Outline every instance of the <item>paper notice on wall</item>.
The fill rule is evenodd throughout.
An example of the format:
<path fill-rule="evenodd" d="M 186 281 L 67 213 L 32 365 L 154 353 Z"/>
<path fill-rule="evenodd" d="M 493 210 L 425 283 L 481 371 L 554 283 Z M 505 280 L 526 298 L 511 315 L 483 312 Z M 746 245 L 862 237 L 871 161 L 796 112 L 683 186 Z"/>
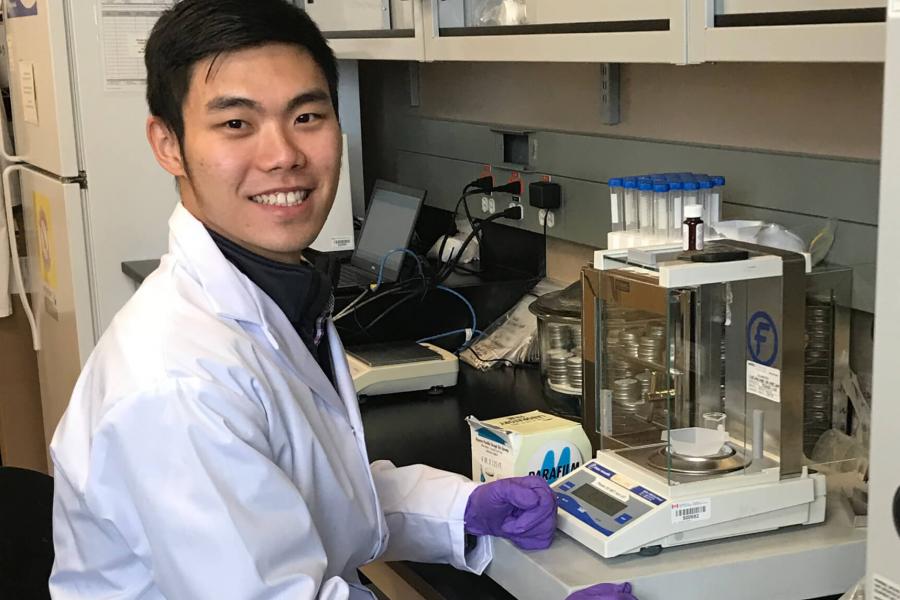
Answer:
<path fill-rule="evenodd" d="M 19 61 L 18 66 L 20 85 L 21 100 L 24 122 L 39 126 L 39 121 L 35 83 L 34 63 L 27 61 Z"/>
<path fill-rule="evenodd" d="M 162 13 L 173 4 L 174 0 L 101 0 L 101 36 L 103 52 L 105 87 L 107 91 L 137 91 L 142 92 L 146 84 L 146 72 L 144 64 L 144 52 L 147 40 L 154 25 Z"/>

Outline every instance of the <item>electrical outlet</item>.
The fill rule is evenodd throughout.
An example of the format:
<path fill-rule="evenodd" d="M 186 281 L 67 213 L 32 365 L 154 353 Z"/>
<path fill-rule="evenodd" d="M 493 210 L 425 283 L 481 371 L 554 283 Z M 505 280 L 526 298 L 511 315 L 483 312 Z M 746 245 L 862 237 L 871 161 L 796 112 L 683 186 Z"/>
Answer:
<path fill-rule="evenodd" d="M 553 228 L 555 224 L 555 215 L 553 211 L 549 211 L 547 214 L 546 219 L 547 227 L 549 228 Z"/>
<path fill-rule="evenodd" d="M 482 196 L 481 200 L 481 204 L 482 210 L 485 213 L 489 213 L 489 207 L 490 209 L 489 202 L 490 198 L 487 196 Z"/>
<path fill-rule="evenodd" d="M 491 196 L 488 201 L 488 211 L 491 215 L 492 214 L 496 211 L 495 199 Z"/>
<path fill-rule="evenodd" d="M 524 205 L 519 202 L 515 201 L 510 201 L 507 208 L 511 208 L 516 206 L 520 207 L 520 212 L 521 216 L 518 220 L 523 220 L 524 218 Z M 518 198 L 516 197 L 514 196 L 514 198 Z"/>
<path fill-rule="evenodd" d="M 538 212 L 538 225 L 542 227 L 544 226 L 545 221 L 547 214 L 547 210 L 545 209 L 540 209 Z"/>

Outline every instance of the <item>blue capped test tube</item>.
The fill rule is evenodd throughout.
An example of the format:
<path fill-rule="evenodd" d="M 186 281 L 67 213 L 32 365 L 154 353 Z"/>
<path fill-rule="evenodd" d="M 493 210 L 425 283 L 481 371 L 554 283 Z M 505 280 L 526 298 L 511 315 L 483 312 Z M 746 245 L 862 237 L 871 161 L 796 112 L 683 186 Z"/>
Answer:
<path fill-rule="evenodd" d="M 620 178 L 611 178 L 608 183 L 610 195 L 611 231 L 620 231 L 624 230 L 625 201 L 623 183 Z"/>
<path fill-rule="evenodd" d="M 637 179 L 633 177 L 624 177 L 623 182 L 624 212 L 625 230 L 637 232 L 639 228 L 638 194 L 637 185 Z"/>
<path fill-rule="evenodd" d="M 640 229 L 641 245 L 649 244 L 655 232 L 653 224 L 653 195 L 654 197 L 653 184 L 649 181 L 640 180 L 638 186 L 639 227 Z"/>
<path fill-rule="evenodd" d="M 669 195 L 670 213 L 672 218 L 668 235 L 668 240 L 680 240 L 682 236 L 683 207 L 684 203 L 683 194 L 683 182 L 679 181 L 669 181 Z"/>
<path fill-rule="evenodd" d="M 699 184 L 695 181 L 685 181 L 683 184 L 683 205 L 687 206 L 699 204 Z"/>
<path fill-rule="evenodd" d="M 714 187 L 711 191 L 710 200 L 709 225 L 715 228 L 721 219 L 722 209 L 722 205 L 724 193 L 724 188 L 726 181 L 724 177 L 720 176 L 714 176 L 711 178 Z"/>
<path fill-rule="evenodd" d="M 671 216 L 669 201 L 669 184 L 664 181 L 657 181 L 653 187 L 654 192 L 653 196 L 654 214 L 654 233 L 656 240 L 661 243 L 667 239 L 670 227 Z"/>
<path fill-rule="evenodd" d="M 705 223 L 710 223 L 710 212 L 711 192 L 714 187 L 712 181 L 707 177 L 699 177 L 697 182 L 699 189 L 699 202 L 702 206 L 702 217 Z"/>

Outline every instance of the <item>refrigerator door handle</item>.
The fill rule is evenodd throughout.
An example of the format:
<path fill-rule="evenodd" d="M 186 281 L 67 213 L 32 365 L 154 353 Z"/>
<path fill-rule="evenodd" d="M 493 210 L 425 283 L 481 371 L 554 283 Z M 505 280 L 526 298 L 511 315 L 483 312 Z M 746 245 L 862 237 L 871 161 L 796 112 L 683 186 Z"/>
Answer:
<path fill-rule="evenodd" d="M 31 170 L 21 164 L 13 164 L 8 166 L 3 170 L 2 177 L 5 212 L 9 230 L 8 236 L 11 255 L 11 264 L 21 300 L 32 334 L 34 351 L 39 351 L 41 347 L 40 334 L 32 308 L 29 303 L 21 268 L 18 245 L 14 229 L 14 223 L 11 188 L 11 177 L 14 171 L 25 170 L 48 179 L 54 179 L 37 171 Z"/>
<path fill-rule="evenodd" d="M 9 154 L 7 150 L 7 139 L 12 139 L 12 137 L 6 130 L 8 125 L 6 117 L 6 110 L 2 108 L 2 112 L 0 120 L 0 158 L 9 163 L 21 163 L 28 162 L 28 156 L 20 155 Z"/>

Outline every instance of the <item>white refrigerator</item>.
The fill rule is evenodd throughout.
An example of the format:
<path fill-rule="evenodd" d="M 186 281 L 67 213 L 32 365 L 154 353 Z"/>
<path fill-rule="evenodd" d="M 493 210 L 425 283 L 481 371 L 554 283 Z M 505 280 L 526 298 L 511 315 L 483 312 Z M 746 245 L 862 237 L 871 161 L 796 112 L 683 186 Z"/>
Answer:
<path fill-rule="evenodd" d="M 11 205 L 22 202 L 27 248 L 12 248 L 24 257 L 23 279 L 33 316 L 33 335 L 38 357 L 45 435 L 48 444 L 65 408 L 79 372 L 99 336 L 135 289 L 120 267 L 123 261 L 159 258 L 167 249 L 167 220 L 178 200 L 173 179 L 156 164 L 145 137 L 146 104 L 143 48 L 152 25 L 172 0 L 3 0 L 9 61 L 14 147 L 4 149 L 5 160 L 15 163 L 3 173 L 7 183 L 19 176 L 20 198 L 13 198 L 9 184 L 4 187 L 7 216 L 11 216 Z"/>

